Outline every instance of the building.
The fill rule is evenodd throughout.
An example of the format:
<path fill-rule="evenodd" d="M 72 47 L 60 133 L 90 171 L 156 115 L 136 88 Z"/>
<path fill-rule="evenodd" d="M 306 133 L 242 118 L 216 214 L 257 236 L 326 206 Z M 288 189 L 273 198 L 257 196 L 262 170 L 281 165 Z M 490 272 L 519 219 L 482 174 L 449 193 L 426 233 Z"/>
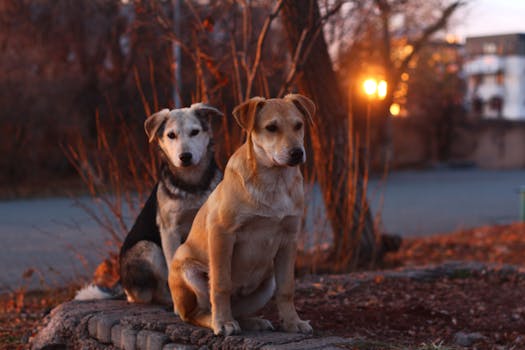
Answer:
<path fill-rule="evenodd" d="M 513 34 L 470 37 L 466 39 L 466 48 L 467 58 L 464 65 L 464 71 L 467 84 L 466 104 L 470 113 L 483 119 L 500 119 L 516 121 L 525 121 L 525 34 Z"/>

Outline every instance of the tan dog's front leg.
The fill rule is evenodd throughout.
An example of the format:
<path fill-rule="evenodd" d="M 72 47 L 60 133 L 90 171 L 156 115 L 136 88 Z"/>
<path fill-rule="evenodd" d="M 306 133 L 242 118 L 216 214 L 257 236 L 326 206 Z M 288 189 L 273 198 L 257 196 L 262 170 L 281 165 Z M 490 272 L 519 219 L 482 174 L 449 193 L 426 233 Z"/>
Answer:
<path fill-rule="evenodd" d="M 296 311 L 294 303 L 294 267 L 296 252 L 296 243 L 294 239 L 290 239 L 280 247 L 275 260 L 276 294 L 276 302 L 283 330 L 289 332 L 312 333 L 313 330 L 308 321 L 304 321 L 300 319 Z"/>
<path fill-rule="evenodd" d="M 213 330 L 216 335 L 223 335 L 227 336 L 232 334 L 239 333 L 241 329 L 237 321 L 233 319 L 231 305 L 232 280 L 231 279 L 231 262 L 235 240 L 235 236 L 217 227 L 211 230 L 209 234 L 210 274 L 210 299 L 212 308 L 211 313 L 211 325 Z"/>

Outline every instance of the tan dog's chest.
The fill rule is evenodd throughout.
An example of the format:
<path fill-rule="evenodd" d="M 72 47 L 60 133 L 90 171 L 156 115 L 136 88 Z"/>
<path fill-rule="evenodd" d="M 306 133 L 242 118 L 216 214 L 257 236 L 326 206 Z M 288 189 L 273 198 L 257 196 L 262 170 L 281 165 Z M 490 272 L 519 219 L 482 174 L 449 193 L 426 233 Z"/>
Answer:
<path fill-rule="evenodd" d="M 289 233 L 289 227 L 297 225 L 299 218 L 296 216 L 286 216 L 281 219 L 275 217 L 259 216 L 252 216 L 245 224 L 241 226 L 236 234 L 236 239 L 232 256 L 232 266 L 242 266 L 242 268 L 232 269 L 232 284 L 233 294 L 245 295 L 251 293 L 264 280 L 273 274 L 274 264 L 274 260 L 280 246 L 286 241 L 295 239 L 294 235 Z"/>

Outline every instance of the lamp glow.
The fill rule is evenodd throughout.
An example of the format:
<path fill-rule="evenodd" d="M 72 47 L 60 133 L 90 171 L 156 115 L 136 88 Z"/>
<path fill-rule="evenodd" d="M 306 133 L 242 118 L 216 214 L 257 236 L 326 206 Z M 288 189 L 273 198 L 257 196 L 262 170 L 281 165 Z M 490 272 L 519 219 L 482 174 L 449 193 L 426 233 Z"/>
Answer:
<path fill-rule="evenodd" d="M 376 94 L 378 87 L 376 80 L 372 79 L 368 79 L 364 81 L 363 86 L 365 94 L 369 96 L 370 97 L 372 97 L 372 95 Z"/>
<path fill-rule="evenodd" d="M 399 115 L 401 109 L 399 104 L 398 103 L 394 103 L 390 106 L 389 110 L 391 115 L 395 117 Z"/>
<path fill-rule="evenodd" d="M 377 94 L 378 98 L 382 100 L 383 99 L 386 97 L 387 93 L 387 82 L 384 80 L 380 80 L 377 86 Z"/>

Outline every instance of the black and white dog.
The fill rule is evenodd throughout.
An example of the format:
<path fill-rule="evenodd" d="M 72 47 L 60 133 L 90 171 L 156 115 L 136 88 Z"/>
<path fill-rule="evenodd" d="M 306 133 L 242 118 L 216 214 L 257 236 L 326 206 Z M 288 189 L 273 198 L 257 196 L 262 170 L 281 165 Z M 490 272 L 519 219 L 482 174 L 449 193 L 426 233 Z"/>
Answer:
<path fill-rule="evenodd" d="M 175 251 L 186 238 L 189 232 L 196 213 L 223 177 L 216 164 L 214 157 L 211 123 L 211 118 L 223 116 L 221 112 L 215 108 L 201 103 L 197 103 L 188 108 L 170 110 L 164 109 L 150 116 L 145 122 L 145 130 L 150 142 L 157 142 L 161 161 L 159 179 L 133 226 L 125 239 L 120 251 L 120 281 L 129 302 L 171 304 L 171 299 L 167 284 L 168 270 Z M 76 300 L 104 299 L 114 297 L 117 289 L 108 291 L 98 286 L 92 284 L 79 291 L 76 296 Z"/>

